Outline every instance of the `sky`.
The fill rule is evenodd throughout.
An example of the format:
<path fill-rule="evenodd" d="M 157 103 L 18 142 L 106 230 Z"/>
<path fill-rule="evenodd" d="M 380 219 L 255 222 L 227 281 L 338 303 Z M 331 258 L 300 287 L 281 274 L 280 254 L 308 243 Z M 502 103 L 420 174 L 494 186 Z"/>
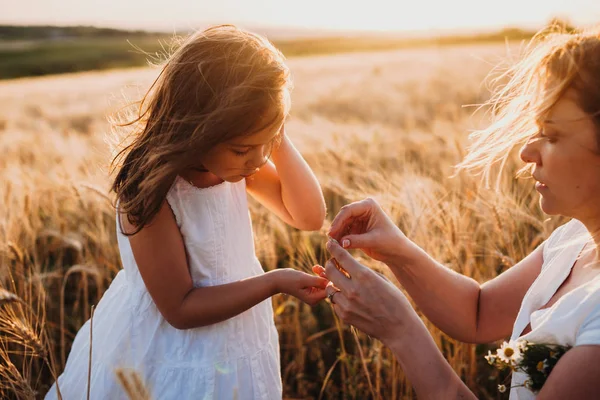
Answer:
<path fill-rule="evenodd" d="M 557 16 L 566 18 L 579 27 L 600 23 L 600 0 L 409 0 L 183 0 L 0 0 L 0 24 L 89 25 L 108 27 L 170 31 L 197 29 L 216 23 L 234 23 L 246 27 L 302 28 L 339 30 L 410 31 L 445 30 L 492 30 L 499 27 L 541 27 L 551 18 Z"/>

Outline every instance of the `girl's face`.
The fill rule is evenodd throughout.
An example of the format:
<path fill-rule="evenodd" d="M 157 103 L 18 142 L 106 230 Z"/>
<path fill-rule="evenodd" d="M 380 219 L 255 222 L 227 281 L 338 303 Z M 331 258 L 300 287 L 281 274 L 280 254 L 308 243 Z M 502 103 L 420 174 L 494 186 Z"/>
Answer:
<path fill-rule="evenodd" d="M 540 132 L 529 140 L 521 150 L 520 157 L 524 162 L 534 164 L 532 176 L 536 181 L 536 189 L 540 194 L 540 204 L 543 211 L 550 215 L 563 215 L 581 220 L 600 218 L 600 153 L 598 145 L 596 128 L 591 118 L 582 111 L 574 100 L 574 92 L 568 91 L 552 108 L 546 120 L 540 123 Z"/>
<path fill-rule="evenodd" d="M 283 124 L 279 123 L 251 135 L 237 138 L 227 142 L 218 144 L 209 154 L 202 159 L 202 165 L 212 173 L 225 181 L 232 182 L 237 182 L 256 173 L 262 166 L 266 164 L 283 131 Z"/>

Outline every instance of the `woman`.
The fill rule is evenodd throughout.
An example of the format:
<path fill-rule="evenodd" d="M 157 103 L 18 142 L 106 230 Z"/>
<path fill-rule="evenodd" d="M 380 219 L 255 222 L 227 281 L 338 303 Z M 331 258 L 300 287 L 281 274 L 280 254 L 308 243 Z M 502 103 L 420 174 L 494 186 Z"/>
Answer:
<path fill-rule="evenodd" d="M 328 248 L 332 255 L 349 274 L 350 278 L 338 271 L 333 262 L 328 262 L 324 272 L 333 284 L 328 287 L 328 295 L 337 314 L 345 321 L 379 339 L 392 349 L 420 399 L 474 398 L 473 394 L 453 371 L 440 353 L 426 328 L 400 290 L 352 258 L 346 249 L 362 249 L 367 255 L 388 265 L 401 284 L 429 320 L 452 338 L 471 343 L 485 343 L 507 338 L 521 338 L 538 343 L 554 343 L 573 346 L 558 362 L 536 398 L 541 399 L 571 399 L 600 398 L 600 234 L 600 63 L 600 31 L 583 33 L 540 35 L 533 40 L 526 57 L 510 70 L 510 81 L 489 100 L 496 113 L 497 120 L 487 129 L 476 134 L 474 143 L 459 169 L 477 168 L 488 178 L 491 166 L 505 160 L 513 146 L 522 145 L 520 157 L 529 166 L 540 196 L 540 205 L 545 214 L 571 217 L 571 221 L 555 230 L 549 238 L 514 267 L 482 285 L 439 264 L 402 233 L 386 215 L 374 200 L 368 199 L 343 207 L 332 223 Z M 531 399 L 537 396 L 523 386 L 526 376 L 514 372 L 510 399 Z"/>

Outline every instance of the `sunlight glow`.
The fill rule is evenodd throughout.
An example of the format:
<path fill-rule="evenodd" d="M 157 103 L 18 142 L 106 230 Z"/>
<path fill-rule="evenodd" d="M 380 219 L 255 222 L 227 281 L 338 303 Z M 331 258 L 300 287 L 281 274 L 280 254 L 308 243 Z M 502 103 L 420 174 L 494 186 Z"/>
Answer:
<path fill-rule="evenodd" d="M 487 30 L 508 26 L 530 27 L 541 26 L 551 18 L 557 16 L 567 18 L 577 25 L 588 25 L 600 21 L 600 2 L 585 0 L 505 0 L 501 2 L 474 0 L 418 0 L 414 1 L 398 0 L 373 0 L 358 2 L 351 2 L 340 0 L 258 0 L 254 1 L 234 0 L 171 0 L 167 1 L 145 0 L 112 0 L 85 2 L 78 0 L 27 0 L 15 2 L 0 0 L 0 7 L 3 11 L 0 15 L 0 24 L 56 24 L 61 25 L 84 24 L 115 27 L 166 30 L 197 28 L 210 24 L 227 22 L 252 26 L 349 30 L 403 31 L 440 29 Z"/>

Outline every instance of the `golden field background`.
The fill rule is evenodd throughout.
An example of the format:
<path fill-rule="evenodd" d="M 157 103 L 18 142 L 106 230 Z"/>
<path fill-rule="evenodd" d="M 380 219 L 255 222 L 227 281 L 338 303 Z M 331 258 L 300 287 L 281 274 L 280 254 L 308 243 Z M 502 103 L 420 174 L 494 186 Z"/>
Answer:
<path fill-rule="evenodd" d="M 561 221 L 555 219 L 544 222 L 531 181 L 512 179 L 520 165 L 515 156 L 497 192 L 483 188 L 476 177 L 463 174 L 451 179 L 452 167 L 465 155 L 468 131 L 485 125 L 486 117 L 468 105 L 483 103 L 490 95 L 483 79 L 508 54 L 505 45 L 471 45 L 295 58 L 288 60 L 294 79 L 293 106 L 287 132 L 317 174 L 328 202 L 328 220 L 322 232 L 296 232 L 252 202 L 252 211 L 257 252 L 265 269 L 290 266 L 308 271 L 312 265 L 326 261 L 324 248 L 326 227 L 343 204 L 370 196 L 376 197 L 406 234 L 442 263 L 481 282 L 493 278 L 534 249 Z M 158 70 L 133 69 L 0 81 L 0 287 L 0 398 L 40 398 L 64 365 L 72 339 L 121 266 L 115 234 L 115 214 L 110 204 L 108 169 L 110 155 L 107 140 L 110 130 L 106 117 L 122 105 L 122 95 L 136 100 L 152 81 Z M 376 341 L 341 324 L 325 301 L 312 309 L 291 297 L 275 296 L 274 306 L 281 345 L 284 397 L 292 399 L 411 399 L 414 394 L 390 352 Z M 424 319 L 447 360 L 479 398 L 496 399 L 509 397 L 496 391 L 497 375 L 482 357 L 490 347 L 459 343 L 445 336 Z M 365 257 L 367 265 L 387 271 Z"/>

